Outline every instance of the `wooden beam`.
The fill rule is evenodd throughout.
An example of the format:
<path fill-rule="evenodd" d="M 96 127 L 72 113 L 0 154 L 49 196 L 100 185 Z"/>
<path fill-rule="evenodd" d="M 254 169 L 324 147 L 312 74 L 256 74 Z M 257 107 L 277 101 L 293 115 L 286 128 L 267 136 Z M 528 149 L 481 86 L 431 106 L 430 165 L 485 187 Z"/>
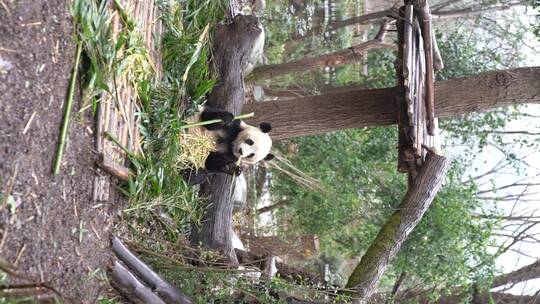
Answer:
<path fill-rule="evenodd" d="M 429 152 L 425 162 L 420 171 L 417 177 L 412 184 L 403 200 L 395 212 L 388 220 L 379 232 L 376 238 L 365 253 L 349 278 L 346 287 L 354 290 L 354 296 L 358 296 L 359 301 L 366 301 L 371 295 L 375 291 L 376 287 L 386 268 L 398 252 L 401 246 L 422 218 L 442 185 L 447 172 L 450 166 L 451 161 L 445 157 Z"/>
<path fill-rule="evenodd" d="M 272 123 L 272 130 L 270 134 L 273 139 L 279 139 L 318 134 L 352 128 L 359 128 L 369 126 L 381 126 L 395 124 L 397 120 L 396 107 L 394 99 L 394 88 L 361 90 L 300 98 L 282 101 L 269 101 L 245 104 L 243 112 L 255 112 L 255 116 L 246 122 L 257 125 L 264 121 Z M 499 107 L 523 103 L 540 103 L 540 67 L 527 67 L 500 71 L 494 71 L 457 79 L 448 80 L 435 83 L 435 93 L 438 97 L 435 101 L 435 106 L 437 117 L 442 118 L 453 117 L 472 112 L 481 112 Z"/>
<path fill-rule="evenodd" d="M 429 135 L 434 136 L 435 134 L 435 128 L 434 101 L 435 97 L 434 92 L 434 80 L 433 49 L 433 43 L 432 41 L 433 35 L 431 23 L 431 15 L 429 6 L 427 1 L 419 1 L 424 3 L 419 6 L 415 6 L 415 11 L 417 12 L 417 16 L 420 22 L 420 26 L 424 45 L 425 67 L 425 102 L 426 114 L 427 130 Z"/>

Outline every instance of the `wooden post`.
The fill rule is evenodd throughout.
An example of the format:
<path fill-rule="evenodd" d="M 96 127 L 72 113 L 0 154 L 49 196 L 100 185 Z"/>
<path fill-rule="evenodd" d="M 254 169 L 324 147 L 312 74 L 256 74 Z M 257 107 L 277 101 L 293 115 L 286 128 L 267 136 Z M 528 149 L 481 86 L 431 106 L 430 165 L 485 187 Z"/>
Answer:
<path fill-rule="evenodd" d="M 412 184 L 402 202 L 394 213 L 379 232 L 376 238 L 363 256 L 351 275 L 347 283 L 347 288 L 354 289 L 360 301 L 364 301 L 368 299 L 375 289 L 386 268 L 397 253 L 405 240 L 421 219 L 433 200 L 436 194 L 439 190 L 443 182 L 451 162 L 447 158 L 428 152 L 426 160 L 417 177 Z"/>
<path fill-rule="evenodd" d="M 426 112 L 427 128 L 428 134 L 432 136 L 435 135 L 434 96 L 434 77 L 433 54 L 433 42 L 432 40 L 433 36 L 431 24 L 431 14 L 427 0 L 418 1 L 415 5 L 415 9 L 419 17 L 424 47 L 426 76 L 425 79 L 425 94 Z"/>

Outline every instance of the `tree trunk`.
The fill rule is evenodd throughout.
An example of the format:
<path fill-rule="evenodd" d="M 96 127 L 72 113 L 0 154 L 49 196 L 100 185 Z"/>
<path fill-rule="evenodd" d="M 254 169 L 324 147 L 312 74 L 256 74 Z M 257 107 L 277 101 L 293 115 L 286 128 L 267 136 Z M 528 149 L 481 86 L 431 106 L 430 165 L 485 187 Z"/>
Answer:
<path fill-rule="evenodd" d="M 394 213 L 385 224 L 379 232 L 376 238 L 365 253 L 349 278 L 346 287 L 354 289 L 357 294 L 360 301 L 366 301 L 374 291 L 386 268 L 397 253 L 405 240 L 421 219 L 433 200 L 444 180 L 446 173 L 450 166 L 450 160 L 436 154 L 429 152 L 417 178 L 415 179 L 402 202 Z"/>
<path fill-rule="evenodd" d="M 273 139 L 279 139 L 318 134 L 352 128 L 389 125 L 397 123 L 397 114 L 394 99 L 394 88 L 362 90 L 308 97 L 283 101 L 269 101 L 246 104 L 244 112 L 255 112 L 255 116 L 247 122 L 253 125 L 265 121 L 272 124 L 272 130 L 271 135 Z M 483 112 L 494 108 L 516 104 L 540 102 L 540 67 L 530 67 L 499 71 L 493 71 L 463 78 L 448 80 L 435 83 L 435 117 L 442 118 L 452 117 L 473 112 Z"/>
<path fill-rule="evenodd" d="M 255 80 L 272 78 L 273 77 L 299 71 L 306 71 L 311 69 L 327 67 L 335 67 L 355 63 L 364 57 L 364 53 L 372 49 L 381 48 L 386 46 L 383 41 L 389 26 L 388 22 L 383 22 L 379 31 L 379 32 L 375 38 L 369 41 L 355 45 L 343 50 L 319 56 L 297 60 L 285 63 L 260 66 L 254 69 L 250 78 Z"/>
<path fill-rule="evenodd" d="M 257 38 L 261 34 L 257 18 L 253 16 L 237 15 L 230 25 L 218 25 L 214 38 L 214 57 L 220 78 L 209 97 L 207 103 L 210 107 L 231 112 L 235 115 L 240 114 L 245 100 L 243 72 L 248 57 Z M 194 226 L 190 238 L 192 243 L 196 246 L 200 244 L 211 249 L 216 249 L 224 253 L 231 263 L 237 263 L 231 239 L 232 223 L 232 214 L 233 204 L 229 201 L 230 193 L 230 186 L 233 180 L 232 176 L 219 173 L 210 177 L 210 181 L 201 186 L 200 196 L 205 198 L 208 204 L 203 218 L 201 227 Z"/>
<path fill-rule="evenodd" d="M 257 209 L 257 214 L 260 214 L 272 211 L 273 210 L 280 208 L 282 206 L 286 205 L 291 201 L 285 200 L 283 200 L 271 205 Z"/>

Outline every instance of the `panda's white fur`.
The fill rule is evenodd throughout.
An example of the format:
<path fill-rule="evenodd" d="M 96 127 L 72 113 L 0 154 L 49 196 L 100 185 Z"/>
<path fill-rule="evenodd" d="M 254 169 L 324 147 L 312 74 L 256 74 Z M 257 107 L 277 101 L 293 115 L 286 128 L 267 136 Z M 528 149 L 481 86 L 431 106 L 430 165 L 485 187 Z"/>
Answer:
<path fill-rule="evenodd" d="M 200 136 L 211 137 L 215 142 L 214 151 L 221 153 L 232 153 L 236 159 L 240 159 L 240 164 L 253 165 L 265 159 L 270 153 L 272 145 L 272 141 L 268 133 L 263 132 L 260 127 L 251 126 L 240 120 L 239 125 L 239 130 L 231 144 L 219 139 L 227 139 L 230 135 L 227 129 L 209 130 L 203 126 L 193 127 L 188 129 L 188 133 L 193 135 Z M 197 113 L 185 119 L 187 123 L 193 123 L 201 121 L 202 117 L 202 113 L 206 107 L 200 106 Z"/>

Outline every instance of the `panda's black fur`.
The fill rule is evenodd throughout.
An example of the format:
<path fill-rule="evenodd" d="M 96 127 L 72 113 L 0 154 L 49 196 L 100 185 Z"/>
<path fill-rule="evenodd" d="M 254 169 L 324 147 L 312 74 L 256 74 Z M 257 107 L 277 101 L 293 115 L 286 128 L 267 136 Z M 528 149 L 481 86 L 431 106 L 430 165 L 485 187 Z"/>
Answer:
<path fill-rule="evenodd" d="M 226 152 L 218 151 L 214 151 L 210 153 L 205 162 L 205 169 L 211 172 L 218 172 L 230 174 L 239 174 L 240 169 L 235 167 L 239 159 L 232 154 L 232 143 L 240 131 L 240 120 L 235 121 L 232 113 L 225 111 L 220 111 L 205 107 L 201 115 L 201 121 L 206 121 L 216 119 L 220 119 L 224 122 L 210 124 L 204 126 L 207 130 L 214 131 L 220 130 L 221 131 L 216 140 L 218 145 L 226 145 Z"/>

